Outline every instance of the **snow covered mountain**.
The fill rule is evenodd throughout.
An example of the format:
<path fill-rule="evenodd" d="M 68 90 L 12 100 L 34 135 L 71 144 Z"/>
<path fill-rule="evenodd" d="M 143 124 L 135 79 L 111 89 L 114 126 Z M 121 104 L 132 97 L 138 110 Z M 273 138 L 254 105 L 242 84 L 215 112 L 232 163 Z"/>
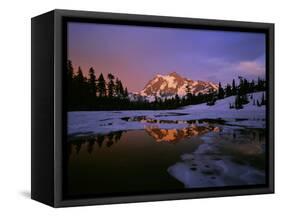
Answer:
<path fill-rule="evenodd" d="M 143 90 L 142 90 L 138 93 L 139 95 L 147 98 L 151 100 L 152 102 L 155 97 L 155 96 L 163 98 L 167 98 L 175 96 L 177 94 L 181 97 L 185 96 L 186 94 L 186 87 L 188 86 L 190 90 L 191 93 L 196 95 L 200 93 L 207 93 L 211 90 L 213 91 L 217 91 L 218 89 L 218 85 L 214 83 L 206 81 L 196 81 L 183 77 L 177 73 L 176 72 L 172 72 L 167 75 L 164 75 L 158 74 L 151 80 L 146 84 Z"/>

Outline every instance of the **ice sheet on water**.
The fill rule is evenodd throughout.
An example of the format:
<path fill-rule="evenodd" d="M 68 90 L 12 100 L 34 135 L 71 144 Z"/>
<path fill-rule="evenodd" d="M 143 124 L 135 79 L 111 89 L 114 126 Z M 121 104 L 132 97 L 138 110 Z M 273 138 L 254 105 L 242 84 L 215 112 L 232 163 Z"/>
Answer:
<path fill-rule="evenodd" d="M 179 161 L 170 166 L 167 170 L 169 174 L 184 184 L 185 188 L 208 187 L 240 185 L 261 184 L 265 184 L 265 175 L 264 171 L 253 166 L 248 161 L 244 161 L 239 157 L 240 160 L 237 161 L 237 156 L 249 156 L 245 159 L 250 159 L 260 154 L 264 153 L 263 145 L 260 145 L 246 134 L 243 137 L 241 133 L 246 131 L 240 127 L 225 126 L 224 128 L 225 132 L 214 133 L 212 132 L 205 134 L 200 138 L 203 142 L 198 146 L 196 150 L 191 153 L 182 154 Z M 234 132 L 238 136 L 234 138 L 232 136 Z M 233 156 L 229 153 L 237 153 Z"/>
<path fill-rule="evenodd" d="M 180 161 L 169 167 L 167 170 L 169 174 L 178 180 L 183 183 L 186 188 L 229 186 L 236 185 L 265 184 L 265 173 L 247 164 L 239 164 L 232 161 L 230 157 L 216 154 L 212 151 L 212 145 L 202 144 L 194 153 L 190 154 L 183 154 Z"/>

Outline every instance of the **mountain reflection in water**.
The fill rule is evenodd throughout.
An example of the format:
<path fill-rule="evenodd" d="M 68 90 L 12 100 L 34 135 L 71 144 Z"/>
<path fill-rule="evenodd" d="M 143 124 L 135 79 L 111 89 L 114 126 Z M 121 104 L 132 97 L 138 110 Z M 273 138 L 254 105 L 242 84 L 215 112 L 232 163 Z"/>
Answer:
<path fill-rule="evenodd" d="M 264 153 L 265 145 L 265 129 L 236 128 L 213 123 L 203 124 L 187 124 L 186 127 L 177 129 L 173 128 L 169 129 L 160 128 L 157 124 L 149 124 L 142 130 L 119 131 L 106 134 L 98 134 L 70 137 L 68 141 L 67 152 L 67 192 L 71 196 L 89 194 L 100 195 L 115 192 L 139 192 L 143 190 L 151 191 L 178 190 L 190 188 L 240 185 L 265 184 L 265 174 L 266 166 Z"/>
<path fill-rule="evenodd" d="M 220 128 L 219 127 L 208 125 L 210 126 L 204 126 L 190 125 L 192 126 L 180 129 L 162 129 L 158 127 L 150 126 L 146 126 L 145 131 L 157 142 L 164 142 L 162 141 L 171 142 L 177 142 L 183 139 L 183 138 L 187 138 L 195 136 L 197 136 L 210 132 L 220 132 Z"/>
<path fill-rule="evenodd" d="M 189 127 L 178 129 L 163 129 L 156 126 L 149 126 L 145 127 L 145 131 L 150 137 L 154 139 L 155 142 L 171 142 L 176 143 L 183 139 L 202 135 L 209 132 L 220 132 L 220 128 L 216 126 L 208 125 L 209 126 L 204 126 L 190 125 Z M 101 134 L 75 138 L 69 142 L 73 146 L 70 150 L 71 154 L 74 148 L 76 153 L 78 154 L 81 148 L 81 145 L 86 145 L 89 153 L 92 152 L 95 145 L 99 147 L 99 148 L 104 147 L 110 147 L 117 143 L 121 138 L 124 131 L 119 131 L 115 132 L 112 132 L 108 134 L 104 135 Z"/>

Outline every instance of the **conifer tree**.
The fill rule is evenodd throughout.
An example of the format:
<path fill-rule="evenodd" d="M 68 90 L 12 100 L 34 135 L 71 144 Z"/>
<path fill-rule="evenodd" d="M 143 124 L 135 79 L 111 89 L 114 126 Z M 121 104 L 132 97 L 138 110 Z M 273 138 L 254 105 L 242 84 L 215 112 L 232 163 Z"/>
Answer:
<path fill-rule="evenodd" d="M 256 88 L 257 86 L 256 90 L 257 88 L 257 91 L 261 91 L 265 90 L 265 81 L 263 80 L 259 77 L 258 80 Z"/>
<path fill-rule="evenodd" d="M 84 78 L 82 70 L 80 66 L 79 65 L 78 70 L 76 74 L 74 79 L 77 81 L 79 85 L 83 85 L 83 83 L 85 80 L 85 78 Z"/>
<path fill-rule="evenodd" d="M 236 109 L 242 109 L 243 107 L 240 95 L 237 95 L 235 98 L 235 100 L 234 105 Z"/>
<path fill-rule="evenodd" d="M 91 96 L 95 98 L 96 96 L 97 89 L 96 84 L 96 78 L 94 69 L 91 67 L 89 70 L 89 86 L 91 87 L 89 87 L 91 94 Z"/>
<path fill-rule="evenodd" d="M 218 98 L 221 99 L 225 98 L 224 97 L 224 91 L 221 85 L 221 82 L 219 82 L 218 94 Z"/>
<path fill-rule="evenodd" d="M 108 95 L 109 97 L 113 97 L 114 95 L 114 75 L 110 73 L 108 75 L 108 79 L 109 81 L 107 86 L 108 90 Z"/>
<path fill-rule="evenodd" d="M 117 77 L 115 80 L 114 90 L 117 97 L 120 97 L 119 84 L 119 80 Z"/>
<path fill-rule="evenodd" d="M 235 79 L 233 79 L 232 84 L 232 95 L 236 95 L 237 91 L 236 84 L 235 83 Z"/>
<path fill-rule="evenodd" d="M 214 95 L 214 93 L 213 89 L 209 89 L 209 92 L 207 96 L 207 104 L 208 106 L 212 106 L 215 105 L 216 99 Z"/>
<path fill-rule="evenodd" d="M 175 105 L 178 106 L 180 105 L 180 99 L 178 94 L 176 94 L 175 97 Z"/>
<path fill-rule="evenodd" d="M 123 86 L 121 80 L 120 81 L 117 77 L 115 83 L 115 87 L 116 95 L 119 97 L 123 97 L 124 95 L 124 91 Z"/>
<path fill-rule="evenodd" d="M 245 94 L 244 91 L 244 79 L 240 76 L 238 77 L 240 84 L 239 82 L 238 93 L 236 94 L 241 95 Z"/>
<path fill-rule="evenodd" d="M 68 82 L 71 82 L 72 81 L 74 72 L 72 71 L 74 71 L 73 68 L 72 63 L 69 59 L 67 62 L 67 68 Z"/>
<path fill-rule="evenodd" d="M 102 73 L 101 73 L 98 79 L 97 88 L 99 95 L 99 97 L 105 97 L 106 95 L 106 83 Z"/>
<path fill-rule="evenodd" d="M 124 96 L 124 90 L 123 85 L 120 79 L 119 82 L 119 87 L 120 95 L 123 96 Z"/>
<path fill-rule="evenodd" d="M 250 87 L 248 80 L 244 78 L 243 83 L 244 87 L 243 85 L 244 90 L 244 94 L 249 93 L 249 85 Z"/>
<path fill-rule="evenodd" d="M 74 86 L 73 90 L 72 95 L 74 102 L 75 105 L 81 108 L 84 108 L 85 106 L 85 100 L 87 91 L 86 88 L 86 79 L 83 75 L 83 73 L 81 67 L 79 66 L 77 71 L 73 78 L 73 86 Z"/>
<path fill-rule="evenodd" d="M 250 92 L 254 92 L 255 90 L 255 81 L 253 79 L 250 84 Z"/>
<path fill-rule="evenodd" d="M 73 94 L 75 90 L 74 89 L 73 80 L 74 72 L 73 68 L 72 63 L 69 59 L 67 62 L 67 87 L 68 91 L 67 95 L 68 105 L 71 110 L 75 101 L 75 96 Z"/>
<path fill-rule="evenodd" d="M 127 98 L 128 96 L 128 91 L 127 86 L 124 91 L 124 97 Z"/>
<path fill-rule="evenodd" d="M 229 84 L 227 84 L 225 91 L 225 95 L 227 96 L 231 96 L 232 94 L 231 85 Z"/>
<path fill-rule="evenodd" d="M 186 85 L 186 96 L 185 100 L 187 105 L 190 104 L 191 104 L 191 100 L 192 96 L 191 89 L 189 85 Z"/>

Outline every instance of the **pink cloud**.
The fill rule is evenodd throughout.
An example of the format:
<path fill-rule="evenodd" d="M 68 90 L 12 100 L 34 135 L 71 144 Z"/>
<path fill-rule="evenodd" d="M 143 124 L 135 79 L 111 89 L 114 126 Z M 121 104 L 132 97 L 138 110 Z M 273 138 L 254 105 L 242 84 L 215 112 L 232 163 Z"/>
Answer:
<path fill-rule="evenodd" d="M 239 62 L 237 66 L 236 65 L 237 70 L 243 73 L 245 73 L 255 75 L 263 75 L 265 72 L 265 66 L 262 64 L 256 61 L 242 61 L 240 62 Z"/>

